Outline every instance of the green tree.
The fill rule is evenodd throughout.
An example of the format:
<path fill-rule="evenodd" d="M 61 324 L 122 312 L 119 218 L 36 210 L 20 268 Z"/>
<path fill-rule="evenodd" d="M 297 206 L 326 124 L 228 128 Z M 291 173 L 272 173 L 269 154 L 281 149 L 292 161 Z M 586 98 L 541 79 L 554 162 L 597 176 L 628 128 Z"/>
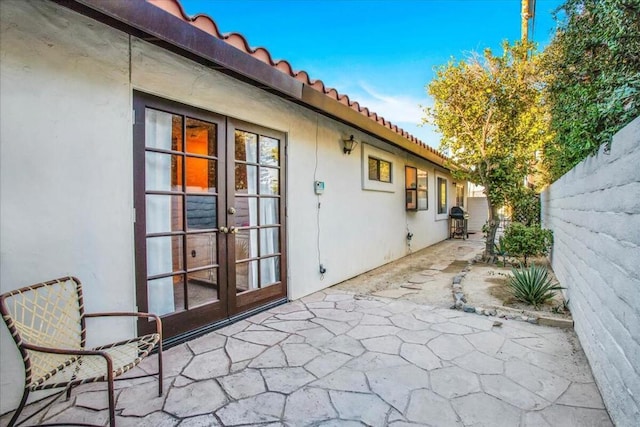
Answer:
<path fill-rule="evenodd" d="M 435 124 L 441 134 L 441 150 L 448 154 L 459 167 L 453 174 L 458 179 L 466 179 L 484 187 L 489 207 L 489 219 L 484 258 L 488 261 L 494 261 L 494 244 L 498 221 L 498 210 L 509 199 L 509 195 L 517 193 L 523 184 L 525 176 L 534 170 L 535 150 L 540 149 L 548 136 L 548 115 L 542 102 L 541 87 L 538 70 L 539 58 L 532 50 L 532 46 L 518 42 L 512 45 L 504 42 L 502 56 L 496 56 L 488 49 L 481 55 L 475 54 L 465 60 L 453 61 L 437 69 L 436 77 L 426 88 L 435 101 L 433 107 L 425 109 L 425 122 Z"/>
<path fill-rule="evenodd" d="M 602 143 L 610 143 L 612 136 L 625 125 L 640 114 L 640 0 L 567 0 L 556 12 L 559 29 L 544 53 L 542 64 L 547 76 L 547 93 L 552 115 L 551 125 L 556 136 L 544 146 L 544 160 L 552 181 L 557 179 L 586 157 L 596 152 Z"/>

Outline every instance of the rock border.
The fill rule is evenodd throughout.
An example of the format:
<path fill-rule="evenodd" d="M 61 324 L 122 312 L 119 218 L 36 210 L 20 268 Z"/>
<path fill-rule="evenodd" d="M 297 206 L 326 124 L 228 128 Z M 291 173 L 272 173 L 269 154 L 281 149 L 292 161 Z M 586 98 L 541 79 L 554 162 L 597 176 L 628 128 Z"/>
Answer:
<path fill-rule="evenodd" d="M 468 261 L 468 265 L 462 269 L 460 273 L 454 276 L 452 282 L 452 292 L 454 303 L 450 308 L 456 310 L 461 310 L 468 313 L 475 313 L 480 315 L 496 317 L 511 320 L 515 320 L 529 323 L 562 328 L 573 329 L 574 323 L 572 319 L 566 319 L 544 316 L 538 313 L 525 310 L 520 310 L 502 306 L 492 305 L 488 307 L 478 307 L 468 304 L 462 286 L 462 282 L 468 271 L 470 271 L 472 265 L 478 262 L 478 257 Z"/>

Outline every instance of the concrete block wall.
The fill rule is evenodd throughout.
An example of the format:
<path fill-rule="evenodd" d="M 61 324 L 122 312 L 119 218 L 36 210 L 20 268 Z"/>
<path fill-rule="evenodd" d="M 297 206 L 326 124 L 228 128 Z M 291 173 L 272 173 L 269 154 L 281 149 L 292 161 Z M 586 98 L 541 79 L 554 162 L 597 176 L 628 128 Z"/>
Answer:
<path fill-rule="evenodd" d="M 603 145 L 597 155 L 586 159 L 548 188 L 541 196 L 543 226 L 554 231 L 554 244 L 551 258 L 554 271 L 562 285 L 567 288 L 565 292 L 575 323 L 575 329 L 586 354 L 612 420 L 619 426 L 633 426 L 640 420 L 640 116 L 615 135 L 609 153 Z"/>

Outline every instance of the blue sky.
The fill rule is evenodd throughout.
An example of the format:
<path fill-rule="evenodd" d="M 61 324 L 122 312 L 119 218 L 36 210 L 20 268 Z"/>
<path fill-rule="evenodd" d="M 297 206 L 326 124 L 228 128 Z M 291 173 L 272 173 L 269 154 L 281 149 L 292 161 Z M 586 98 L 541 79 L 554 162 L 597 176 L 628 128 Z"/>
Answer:
<path fill-rule="evenodd" d="M 499 53 L 501 42 L 506 39 L 512 41 L 520 38 L 520 0 L 407 0 L 388 1 L 352 0 L 348 1 L 328 0 L 271 1 L 267 0 L 180 0 L 187 14 L 203 13 L 211 16 L 222 33 L 235 32 L 243 34 L 252 47 L 265 47 L 275 59 L 287 59 L 294 69 L 307 71 L 312 79 L 318 79 L 395 123 L 434 147 L 438 147 L 439 137 L 429 126 L 418 126 L 423 115 L 420 105 L 428 105 L 430 101 L 424 87 L 434 76 L 434 68 L 448 62 L 451 58 L 462 59 L 473 51 L 482 52 L 486 46 Z M 537 0 L 534 39 L 541 47 L 549 43 L 555 26 L 551 13 L 563 0 Z"/>

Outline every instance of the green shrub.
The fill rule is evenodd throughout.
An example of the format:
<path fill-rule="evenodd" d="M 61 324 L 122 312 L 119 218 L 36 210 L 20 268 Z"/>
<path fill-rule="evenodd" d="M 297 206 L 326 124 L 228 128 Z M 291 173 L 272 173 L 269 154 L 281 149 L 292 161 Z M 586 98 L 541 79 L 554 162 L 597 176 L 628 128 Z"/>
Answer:
<path fill-rule="evenodd" d="M 540 202 L 539 197 L 534 190 L 524 187 L 520 187 L 510 198 L 509 202 L 512 212 L 512 219 L 525 225 L 530 226 L 540 223 Z"/>
<path fill-rule="evenodd" d="M 517 269 L 513 268 L 512 271 L 513 276 L 509 276 L 508 284 L 515 298 L 520 301 L 530 304 L 537 308 L 540 305 L 553 298 L 556 290 L 565 289 L 558 284 L 553 282 L 548 276 L 548 270 L 543 266 L 537 266 L 533 263 L 529 268 L 521 266 Z"/>
<path fill-rule="evenodd" d="M 517 222 L 512 222 L 505 230 L 503 238 L 504 249 L 511 256 L 523 258 L 525 268 L 527 265 L 527 259 L 532 256 L 547 256 L 550 250 L 553 240 L 552 230 L 542 229 L 539 225 L 527 226 Z"/>

